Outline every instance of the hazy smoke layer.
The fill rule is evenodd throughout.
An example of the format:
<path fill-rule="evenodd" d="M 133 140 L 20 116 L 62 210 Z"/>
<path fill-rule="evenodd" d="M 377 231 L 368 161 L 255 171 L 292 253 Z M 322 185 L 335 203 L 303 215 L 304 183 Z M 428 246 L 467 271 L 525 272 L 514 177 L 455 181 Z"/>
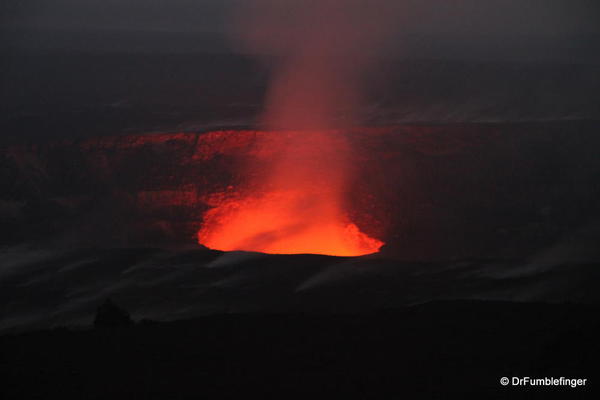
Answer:
<path fill-rule="evenodd" d="M 397 7 L 391 2 L 381 1 L 339 0 L 302 1 L 298 0 L 261 0 L 248 3 L 236 16 L 233 31 L 246 51 L 275 57 L 270 88 L 268 92 L 263 123 L 272 128 L 296 129 L 301 128 L 326 128 L 351 125 L 358 122 L 361 87 L 367 80 L 367 76 L 392 29 Z"/>

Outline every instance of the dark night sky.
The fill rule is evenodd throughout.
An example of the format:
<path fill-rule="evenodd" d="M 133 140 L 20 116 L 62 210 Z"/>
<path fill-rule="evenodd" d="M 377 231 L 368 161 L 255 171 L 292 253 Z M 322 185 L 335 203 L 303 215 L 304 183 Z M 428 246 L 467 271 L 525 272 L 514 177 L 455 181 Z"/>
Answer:
<path fill-rule="evenodd" d="M 455 1 L 437 0 L 377 0 L 386 13 L 391 15 L 395 25 L 391 42 L 393 47 L 388 53 L 401 55 L 410 58 L 471 58 L 501 60 L 520 60 L 526 58 L 542 60 L 558 60 L 564 63 L 598 63 L 595 49 L 600 47 L 600 3 L 595 0 L 459 0 Z M 232 16 L 240 13 L 241 6 L 270 0 L 3 0 L 0 5 L 0 45 L 5 48 L 68 49 L 91 51 L 134 51 L 138 50 L 164 52 L 218 52 L 231 50 L 230 36 Z M 291 4 L 310 0 L 285 0 Z M 373 7 L 375 3 L 366 1 L 366 7 Z M 85 35 L 94 34 L 93 38 Z"/>
<path fill-rule="evenodd" d="M 555 35 L 600 34 L 599 14 L 600 7 L 596 0 L 468 0 L 448 1 L 444 0 L 404 1 L 386 0 L 398 11 L 398 22 L 407 33 L 433 34 L 449 32 L 468 34 L 486 34 Z M 38 28 L 162 30 L 173 31 L 222 31 L 230 11 L 243 2 L 251 1 L 235 0 L 3 0 L 1 7 L 3 27 Z"/>

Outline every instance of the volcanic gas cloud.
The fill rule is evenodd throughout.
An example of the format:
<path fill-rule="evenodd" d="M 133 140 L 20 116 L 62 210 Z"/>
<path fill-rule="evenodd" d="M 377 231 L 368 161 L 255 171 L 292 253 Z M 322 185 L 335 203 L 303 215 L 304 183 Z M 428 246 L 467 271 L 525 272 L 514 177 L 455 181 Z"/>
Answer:
<path fill-rule="evenodd" d="M 364 234 L 348 217 L 345 204 L 352 194 L 348 185 L 352 170 L 352 147 L 339 128 L 357 125 L 360 100 L 359 83 L 370 66 L 376 49 L 387 32 L 384 15 L 386 10 L 369 2 L 354 0 L 324 0 L 316 2 L 270 0 L 255 2 L 241 13 L 235 24 L 236 36 L 246 49 L 257 53 L 275 55 L 271 82 L 261 123 L 278 136 L 278 140 L 263 139 L 257 143 L 255 151 L 268 151 L 276 154 L 269 166 L 246 165 L 242 174 L 246 182 L 231 193 L 217 196 L 218 201 L 204 216 L 198 238 L 200 243 L 210 248 L 222 250 L 242 250 L 281 254 L 312 253 L 345 256 L 355 256 L 377 252 L 384 242 Z"/>

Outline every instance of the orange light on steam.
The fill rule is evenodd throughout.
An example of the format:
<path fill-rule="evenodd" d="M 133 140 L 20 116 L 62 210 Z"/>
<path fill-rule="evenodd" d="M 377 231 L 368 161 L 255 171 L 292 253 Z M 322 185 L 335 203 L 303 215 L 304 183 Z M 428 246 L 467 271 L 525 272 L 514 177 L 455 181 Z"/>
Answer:
<path fill-rule="evenodd" d="M 240 192 L 230 196 L 215 195 L 210 202 L 214 207 L 205 213 L 201 228 L 198 233 L 198 242 L 209 248 L 226 251 L 240 250 L 279 254 L 300 254 L 305 253 L 341 256 L 358 256 L 377 252 L 384 243 L 363 233 L 348 217 L 344 210 L 344 198 L 346 191 L 346 177 L 350 171 L 348 158 L 352 153 L 344 133 L 331 131 L 309 132 L 273 132 L 255 143 L 255 154 L 261 155 L 266 165 L 258 174 L 250 174 L 248 180 L 252 181 Z"/>

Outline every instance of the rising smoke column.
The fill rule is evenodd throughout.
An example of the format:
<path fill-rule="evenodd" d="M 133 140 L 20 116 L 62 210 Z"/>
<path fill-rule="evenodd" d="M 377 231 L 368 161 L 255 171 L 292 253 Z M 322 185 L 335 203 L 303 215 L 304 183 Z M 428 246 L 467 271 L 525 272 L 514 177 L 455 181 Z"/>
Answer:
<path fill-rule="evenodd" d="M 352 172 L 352 149 L 339 128 L 354 126 L 360 122 L 361 84 L 389 31 L 389 10 L 385 2 L 349 0 L 286 1 L 263 0 L 250 2 L 240 11 L 233 28 L 236 37 L 246 51 L 267 55 L 271 62 L 272 74 L 261 125 L 281 136 L 280 140 L 258 142 L 257 147 L 277 146 L 277 157 L 268 167 L 250 174 L 252 181 L 235 196 L 223 201 L 205 214 L 202 227 L 198 234 L 199 242 L 211 248 L 223 250 L 250 250 L 271 253 L 313 253 L 351 256 L 376 252 L 383 243 L 362 233 L 348 218 L 345 208 L 349 179 Z"/>

